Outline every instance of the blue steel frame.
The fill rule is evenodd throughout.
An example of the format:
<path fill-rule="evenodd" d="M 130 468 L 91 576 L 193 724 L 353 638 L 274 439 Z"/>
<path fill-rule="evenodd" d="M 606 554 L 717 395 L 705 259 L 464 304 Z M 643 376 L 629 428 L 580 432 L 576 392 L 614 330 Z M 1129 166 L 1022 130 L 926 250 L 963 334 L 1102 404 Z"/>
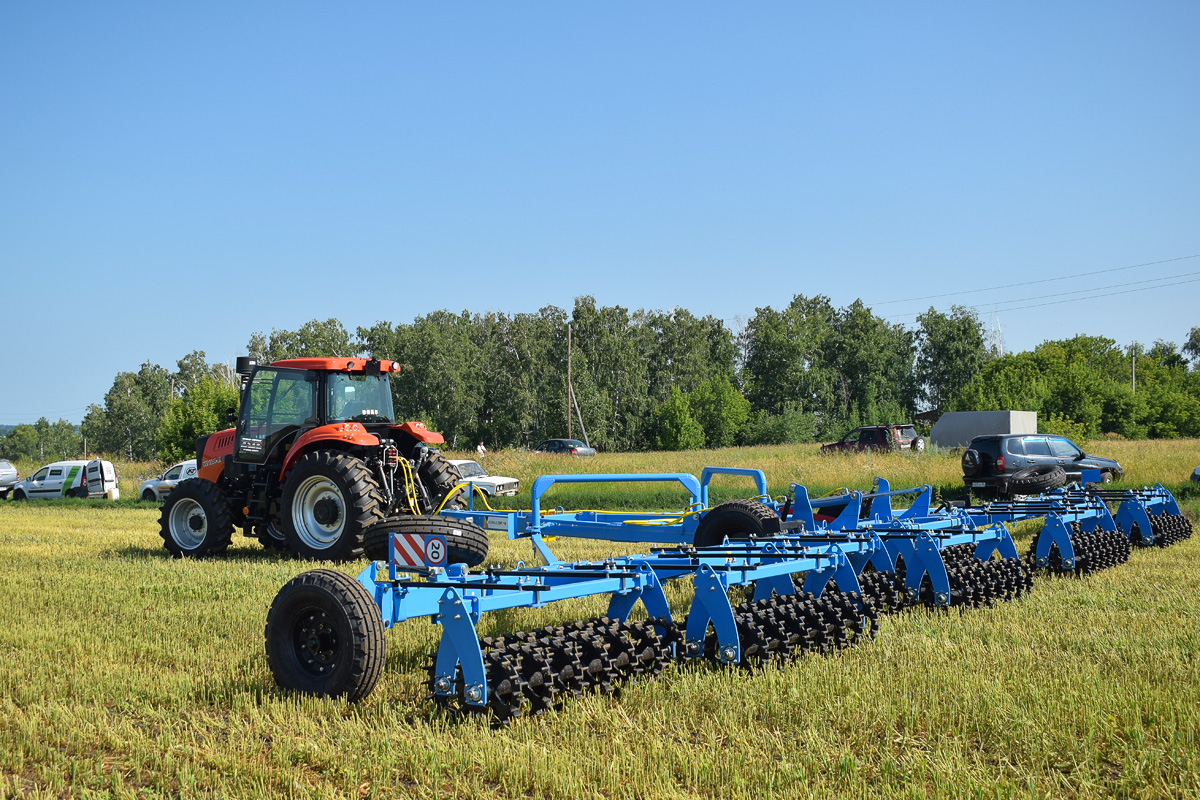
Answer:
<path fill-rule="evenodd" d="M 408 579 L 389 553 L 389 563 L 373 562 L 356 577 L 373 597 L 386 627 L 417 617 L 428 617 L 443 628 L 435 663 L 434 694 L 452 695 L 460 668 L 468 705 L 486 705 L 487 687 L 483 655 L 475 627 L 484 612 L 521 607 L 539 607 L 551 602 L 603 594 L 610 595 L 608 617 L 624 621 L 640 600 L 651 617 L 672 618 L 662 582 L 691 577 L 695 589 L 687 621 L 682 657 L 700 657 L 710 626 L 718 639 L 718 659 L 724 663 L 738 663 L 742 657 L 733 608 L 726 591 L 732 586 L 755 584 L 755 598 L 796 593 L 791 575 L 807 572 L 802 589 L 819 597 L 832 582 L 843 592 L 860 592 L 856 564 L 876 563 L 878 568 L 890 568 L 890 558 L 878 535 L 860 533 L 833 538 L 816 534 L 775 536 L 751 542 L 729 542 L 709 548 L 667 548 L 650 554 L 613 558 L 603 561 L 557 562 L 543 566 L 471 573 L 461 564 L 429 569 Z"/>

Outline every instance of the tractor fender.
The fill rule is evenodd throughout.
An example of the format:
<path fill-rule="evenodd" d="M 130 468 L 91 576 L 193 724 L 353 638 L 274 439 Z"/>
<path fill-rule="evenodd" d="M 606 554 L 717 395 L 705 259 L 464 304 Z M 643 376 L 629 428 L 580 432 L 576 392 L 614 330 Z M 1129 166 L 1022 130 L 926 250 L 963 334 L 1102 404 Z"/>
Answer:
<path fill-rule="evenodd" d="M 424 423 L 417 421 L 408 421 L 401 425 L 393 426 L 393 430 L 398 430 L 411 436 L 418 441 L 428 444 L 442 444 L 445 442 L 444 437 L 440 433 L 429 431 Z"/>
<path fill-rule="evenodd" d="M 316 443 L 329 442 L 341 447 L 355 446 L 368 447 L 376 447 L 380 443 L 378 437 L 368 432 L 359 423 L 350 422 L 325 425 L 311 429 L 302 435 L 293 443 L 286 456 L 279 475 L 281 482 L 285 473 L 302 455 L 311 450 Z"/>
<path fill-rule="evenodd" d="M 198 453 L 198 476 L 219 485 L 225 466 L 225 457 L 234 453 L 235 428 L 230 428 L 225 430 L 218 431 L 204 438 L 203 445 L 203 452 Z"/>

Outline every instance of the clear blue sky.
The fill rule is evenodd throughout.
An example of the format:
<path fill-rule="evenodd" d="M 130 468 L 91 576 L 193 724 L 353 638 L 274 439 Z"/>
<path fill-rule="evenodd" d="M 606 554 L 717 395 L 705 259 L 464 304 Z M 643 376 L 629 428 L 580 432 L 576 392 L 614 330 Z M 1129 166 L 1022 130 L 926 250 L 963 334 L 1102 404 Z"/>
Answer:
<path fill-rule="evenodd" d="M 0 356 L 0 423 L 82 417 L 86 404 L 101 401 L 115 374 L 149 360 L 168 366 L 194 348 L 222 361 L 241 353 L 251 333 L 337 316 L 349 327 L 404 320 L 441 308 L 522 312 L 592 293 L 601 304 L 689 310 L 735 321 L 799 293 L 872 303 L 1032 281 L 1200 254 L 1200 2 L 1136 3 L 593 3 L 6 3 L 0 6 L 0 292 L 5 346 Z M 928 305 L 977 304 L 986 318 L 998 307 L 1008 350 L 1083 332 L 1126 341 L 1182 340 L 1199 319 L 1200 282 L 1032 309 L 1019 306 L 1131 289 L 1200 278 L 1200 257 L 1063 281 L 873 307 L 906 323 Z"/>

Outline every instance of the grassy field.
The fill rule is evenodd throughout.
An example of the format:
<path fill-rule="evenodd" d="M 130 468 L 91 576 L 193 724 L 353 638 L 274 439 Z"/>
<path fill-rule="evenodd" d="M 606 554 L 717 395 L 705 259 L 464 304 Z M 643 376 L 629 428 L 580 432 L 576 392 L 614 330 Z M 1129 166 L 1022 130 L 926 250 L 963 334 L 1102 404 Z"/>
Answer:
<path fill-rule="evenodd" d="M 238 536 L 227 558 L 198 562 L 171 561 L 160 546 L 156 508 L 135 501 L 0 502 L 0 580 L 6 588 L 0 629 L 0 797 L 562 797 L 1049 796 L 1200 797 L 1200 582 L 1195 578 L 1200 536 L 1167 550 L 1136 551 L 1127 565 L 1080 580 L 1042 580 L 1024 600 L 962 615 L 918 612 L 884 620 L 877 640 L 859 649 L 755 674 L 690 665 L 628 688 L 619 699 L 588 697 L 554 715 L 521 721 L 503 730 L 438 717 L 422 702 L 425 654 L 435 646 L 437 627 L 413 620 L 388 633 L 388 666 L 376 691 L 359 705 L 280 694 L 266 666 L 261 637 L 267 608 L 282 583 L 311 566 L 265 551 Z M 589 462 L 500 452 L 487 458 L 489 469 L 521 478 L 524 488 L 538 473 L 580 471 L 698 471 L 706 463 L 764 467 L 774 494 L 796 479 L 820 493 L 843 485 L 863 487 L 879 472 L 898 486 L 929 482 L 951 493 L 961 481 L 956 455 L 824 457 L 803 446 L 673 454 L 603 455 Z M 1123 461 L 1131 483 L 1163 482 L 1184 496 L 1187 513 L 1200 520 L 1200 499 L 1183 481 L 1200 460 L 1200 443 L 1103 442 L 1087 448 Z M 683 507 L 682 490 L 635 487 L 556 489 L 548 502 L 575 505 Z M 504 632 L 600 614 L 604 604 L 594 599 L 484 617 L 480 633 Z M 558 540 L 563 558 L 603 556 L 611 546 Z M 493 561 L 529 559 L 529 547 L 493 538 Z M 721 478 L 722 494 L 749 495 L 746 483 Z M 687 587 L 672 587 L 672 602 L 682 611 L 688 599 Z M 1017 533 L 1022 551 L 1031 535 L 1027 527 Z"/>

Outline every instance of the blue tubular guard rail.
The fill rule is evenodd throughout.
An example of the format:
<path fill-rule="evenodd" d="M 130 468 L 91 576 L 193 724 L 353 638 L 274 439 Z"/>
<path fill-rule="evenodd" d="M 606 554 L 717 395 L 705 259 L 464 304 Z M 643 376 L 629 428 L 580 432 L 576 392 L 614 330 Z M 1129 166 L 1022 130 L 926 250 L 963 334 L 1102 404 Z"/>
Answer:
<path fill-rule="evenodd" d="M 765 474 L 761 470 L 755 469 L 707 466 L 702 469 L 700 480 L 701 492 L 701 501 L 705 508 L 709 508 L 709 485 L 713 476 L 718 475 L 727 475 L 744 476 L 753 478 L 757 492 L 757 496 L 762 497 L 768 496 L 768 492 Z"/>
<path fill-rule="evenodd" d="M 532 488 L 532 525 L 541 526 L 541 498 L 550 487 L 557 483 L 662 482 L 678 482 L 690 493 L 692 506 L 701 502 L 702 489 L 699 482 L 695 476 L 688 473 L 650 473 L 642 474 L 617 473 L 607 474 L 542 475 L 535 479 Z"/>

